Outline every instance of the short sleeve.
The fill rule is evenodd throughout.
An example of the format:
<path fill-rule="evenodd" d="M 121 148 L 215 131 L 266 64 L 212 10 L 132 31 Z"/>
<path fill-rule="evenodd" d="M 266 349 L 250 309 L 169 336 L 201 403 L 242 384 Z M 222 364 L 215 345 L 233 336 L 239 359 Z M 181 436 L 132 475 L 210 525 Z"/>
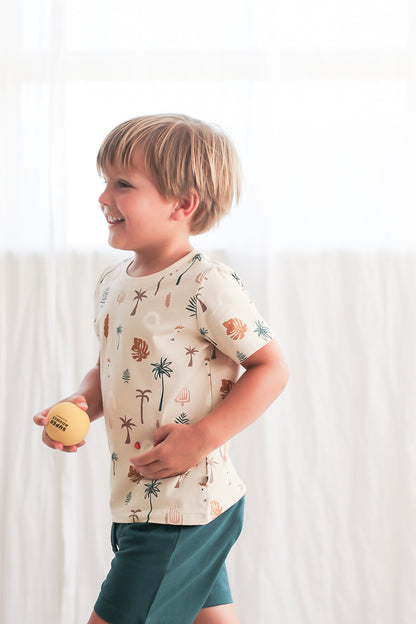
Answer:
<path fill-rule="evenodd" d="M 222 352 L 236 362 L 242 363 L 272 339 L 272 333 L 266 322 L 260 315 L 246 290 L 237 275 L 225 266 L 218 265 L 208 271 L 203 278 L 197 294 L 197 315 L 199 330 L 202 336 L 213 344 Z"/>

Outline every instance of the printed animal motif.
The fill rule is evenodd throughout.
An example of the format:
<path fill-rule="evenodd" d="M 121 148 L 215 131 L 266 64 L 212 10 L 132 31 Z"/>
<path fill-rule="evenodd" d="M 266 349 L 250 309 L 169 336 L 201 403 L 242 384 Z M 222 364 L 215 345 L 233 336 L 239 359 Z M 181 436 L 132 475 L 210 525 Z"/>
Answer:
<path fill-rule="evenodd" d="M 224 322 L 223 325 L 226 329 L 226 334 L 230 336 L 234 340 L 243 338 L 247 330 L 247 325 L 241 320 L 237 318 L 233 318 Z"/>

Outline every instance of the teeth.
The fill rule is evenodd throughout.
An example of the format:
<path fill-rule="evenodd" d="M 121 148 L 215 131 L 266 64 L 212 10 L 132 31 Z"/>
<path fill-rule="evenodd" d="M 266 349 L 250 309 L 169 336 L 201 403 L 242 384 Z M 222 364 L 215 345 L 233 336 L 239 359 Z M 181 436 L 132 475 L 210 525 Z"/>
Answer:
<path fill-rule="evenodd" d="M 112 224 L 113 223 L 124 221 L 124 219 L 123 218 L 119 218 L 108 216 L 107 217 L 108 222 Z"/>

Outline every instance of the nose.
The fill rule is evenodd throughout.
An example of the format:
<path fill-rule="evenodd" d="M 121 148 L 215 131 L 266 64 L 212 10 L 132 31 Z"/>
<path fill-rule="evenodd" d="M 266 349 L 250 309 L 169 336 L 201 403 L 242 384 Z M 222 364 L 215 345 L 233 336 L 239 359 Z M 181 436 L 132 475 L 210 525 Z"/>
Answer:
<path fill-rule="evenodd" d="M 111 197 L 108 188 L 108 186 L 106 186 L 104 191 L 101 194 L 98 199 L 99 203 L 102 208 L 107 205 L 111 205 Z"/>

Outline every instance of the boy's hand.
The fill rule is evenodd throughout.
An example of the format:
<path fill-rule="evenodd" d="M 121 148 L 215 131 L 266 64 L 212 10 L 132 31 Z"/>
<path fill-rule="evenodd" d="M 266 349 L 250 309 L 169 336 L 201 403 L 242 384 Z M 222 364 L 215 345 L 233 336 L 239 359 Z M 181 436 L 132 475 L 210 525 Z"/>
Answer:
<path fill-rule="evenodd" d="M 179 475 L 184 473 L 201 461 L 206 454 L 203 449 L 202 441 L 195 425 L 169 424 L 155 430 L 153 437 L 154 448 L 142 455 L 131 458 L 130 461 L 142 476 L 149 479 L 161 479 Z"/>
<path fill-rule="evenodd" d="M 53 406 L 50 407 L 35 415 L 33 418 L 34 423 L 39 426 L 43 426 L 42 440 L 50 448 L 70 453 L 75 452 L 85 444 L 85 440 L 81 441 L 79 444 L 71 446 L 64 446 L 62 443 L 52 440 L 48 435 L 45 428 L 48 423 L 47 415 L 49 411 Z M 65 401 L 72 402 L 86 412 L 89 407 L 84 396 L 74 395 L 70 397 L 62 400 Z"/>

